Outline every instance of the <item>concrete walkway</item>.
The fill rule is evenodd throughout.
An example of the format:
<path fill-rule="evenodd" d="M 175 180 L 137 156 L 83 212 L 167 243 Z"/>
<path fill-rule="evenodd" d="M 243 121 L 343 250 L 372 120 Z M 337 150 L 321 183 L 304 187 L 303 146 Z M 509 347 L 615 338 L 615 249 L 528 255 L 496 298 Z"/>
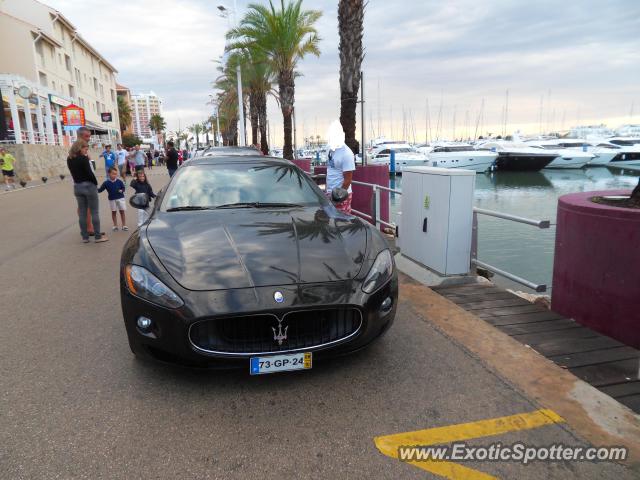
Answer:
<path fill-rule="evenodd" d="M 374 439 L 404 432 L 448 426 L 557 408 L 563 402 L 545 397 L 545 385 L 535 392 L 509 378 L 511 373 L 491 360 L 496 354 L 503 362 L 506 352 L 495 352 L 501 344 L 488 341 L 482 329 L 464 331 L 465 319 L 456 306 L 426 288 L 403 277 L 397 322 L 384 338 L 369 349 L 353 356 L 315 364 L 311 371 L 250 378 L 247 371 L 197 371 L 137 361 L 129 351 L 119 305 L 118 279 L 119 257 L 127 232 L 111 232 L 106 196 L 101 196 L 102 223 L 111 240 L 102 244 L 81 244 L 71 185 L 68 181 L 0 196 L 2 247 L 0 251 L 1 301 L 0 360 L 3 372 L 0 378 L 0 478 L 15 479 L 49 478 L 86 479 L 328 478 L 438 478 L 431 469 L 400 462 L 381 453 Z M 465 478 L 488 478 L 478 472 L 502 478 L 533 479 L 545 478 L 638 479 L 638 471 L 617 463 L 566 462 L 522 464 L 473 461 L 463 464 L 476 473 Z M 569 407 L 555 413 L 569 422 L 551 421 L 531 429 L 515 420 L 516 429 L 493 437 L 468 441 L 475 445 L 508 444 L 520 441 L 530 445 L 610 445 L 610 431 L 589 437 Z M 155 169 L 150 180 L 157 191 L 168 178 Z M 623 434 L 630 445 L 639 440 L 631 429 Z M 135 225 L 135 211 L 127 210 L 130 226 Z M 474 344 L 488 342 L 488 352 Z M 455 427 L 468 433 L 472 427 Z M 461 478 L 453 469 L 450 478 Z"/>

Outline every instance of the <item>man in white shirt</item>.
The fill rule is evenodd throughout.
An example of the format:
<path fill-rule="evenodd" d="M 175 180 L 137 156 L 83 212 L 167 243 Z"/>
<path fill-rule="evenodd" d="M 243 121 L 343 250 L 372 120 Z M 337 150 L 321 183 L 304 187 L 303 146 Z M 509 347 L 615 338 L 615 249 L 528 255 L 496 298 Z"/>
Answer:
<path fill-rule="evenodd" d="M 138 143 L 133 151 L 129 153 L 129 157 L 134 159 L 135 163 L 135 172 L 143 170 L 146 164 L 147 158 L 145 152 L 141 149 Z M 132 175 L 134 174 L 132 171 Z"/>
<path fill-rule="evenodd" d="M 116 152 L 117 158 L 117 162 L 120 175 L 124 181 L 126 179 L 126 167 L 127 151 L 123 148 L 122 144 L 118 144 Z"/>
<path fill-rule="evenodd" d="M 343 188 L 347 190 L 349 194 L 347 199 L 340 203 L 335 205 L 337 209 L 349 214 L 351 213 L 352 191 L 351 185 L 353 176 L 353 171 L 355 171 L 355 158 L 353 153 L 349 147 L 344 143 L 345 136 L 341 125 L 339 121 L 334 121 L 330 127 L 328 137 L 329 149 L 327 165 L 326 190 L 326 194 L 331 198 L 331 193 L 334 188 Z"/>

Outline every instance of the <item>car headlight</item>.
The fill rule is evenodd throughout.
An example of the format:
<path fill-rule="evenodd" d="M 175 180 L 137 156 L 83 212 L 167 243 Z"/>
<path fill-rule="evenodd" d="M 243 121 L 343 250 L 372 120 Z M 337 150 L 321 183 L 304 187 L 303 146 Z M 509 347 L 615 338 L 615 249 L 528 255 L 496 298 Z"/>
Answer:
<path fill-rule="evenodd" d="M 363 283 L 362 290 L 366 293 L 370 294 L 379 288 L 391 278 L 393 271 L 393 260 L 389 250 L 384 250 L 379 253 L 364 282 Z"/>
<path fill-rule="evenodd" d="M 141 266 L 135 265 L 127 265 L 125 268 L 125 277 L 128 290 L 134 295 L 149 301 L 150 302 L 165 307 L 175 309 L 184 305 L 183 300 L 174 292 L 150 272 Z"/>

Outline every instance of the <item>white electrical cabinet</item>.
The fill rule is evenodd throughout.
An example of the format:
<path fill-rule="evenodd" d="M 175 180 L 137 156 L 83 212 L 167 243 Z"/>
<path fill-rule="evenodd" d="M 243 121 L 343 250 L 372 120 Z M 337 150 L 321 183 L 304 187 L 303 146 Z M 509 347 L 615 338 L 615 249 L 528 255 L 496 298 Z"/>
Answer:
<path fill-rule="evenodd" d="M 402 182 L 402 220 L 400 224 L 399 236 L 402 254 L 415 261 L 442 275 L 457 275 L 469 273 L 472 236 L 474 189 L 476 172 L 468 170 L 427 167 L 408 167 L 403 169 Z"/>

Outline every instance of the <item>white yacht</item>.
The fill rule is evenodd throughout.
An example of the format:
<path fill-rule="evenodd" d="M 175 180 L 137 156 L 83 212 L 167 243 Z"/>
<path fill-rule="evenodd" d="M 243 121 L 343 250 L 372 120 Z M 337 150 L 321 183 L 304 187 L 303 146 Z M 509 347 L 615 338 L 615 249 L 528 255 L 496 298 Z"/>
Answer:
<path fill-rule="evenodd" d="M 556 140 L 558 147 L 576 150 L 581 150 L 585 152 L 591 153 L 596 156 L 589 162 L 588 166 L 600 166 L 608 164 L 619 152 L 620 147 L 614 145 L 607 142 L 600 142 L 592 140 L 588 140 L 564 138 L 560 138 Z"/>
<path fill-rule="evenodd" d="M 407 143 L 401 142 L 396 143 L 383 143 L 376 146 L 371 153 L 371 165 L 389 165 L 392 149 L 395 153 L 395 169 L 396 173 L 402 173 L 402 168 L 410 166 L 427 166 L 427 156 L 417 151 Z"/>
<path fill-rule="evenodd" d="M 476 150 L 472 145 L 457 143 L 443 143 L 430 146 L 422 145 L 417 149 L 427 155 L 427 165 L 435 167 L 467 169 L 482 173 L 487 171 L 494 165 L 495 161 L 499 154 L 489 150 Z"/>
<path fill-rule="evenodd" d="M 539 148 L 550 151 L 556 152 L 558 156 L 544 168 L 559 169 L 579 169 L 584 167 L 592 161 L 596 156 L 592 153 L 576 148 L 568 148 L 561 145 L 558 138 L 553 140 L 547 140 L 539 141 L 535 140 L 527 142 L 534 148 Z"/>
<path fill-rule="evenodd" d="M 626 137 L 632 136 L 635 137 L 640 137 L 640 124 L 626 124 L 628 125 L 623 125 L 619 127 L 615 130 L 615 134 L 619 136 Z"/>
<path fill-rule="evenodd" d="M 634 136 L 617 136 L 613 137 L 607 138 L 607 141 L 613 144 L 623 146 L 632 146 L 640 144 L 640 136 L 632 137 Z"/>
<path fill-rule="evenodd" d="M 628 137 L 611 137 L 600 143 L 607 143 L 619 147 L 618 153 L 607 166 L 623 168 L 624 166 L 640 167 L 640 138 Z"/>
<path fill-rule="evenodd" d="M 614 131 L 603 124 L 599 125 L 578 126 L 571 128 L 569 133 L 569 137 L 581 139 L 582 138 L 599 138 L 606 137 L 614 135 Z"/>

